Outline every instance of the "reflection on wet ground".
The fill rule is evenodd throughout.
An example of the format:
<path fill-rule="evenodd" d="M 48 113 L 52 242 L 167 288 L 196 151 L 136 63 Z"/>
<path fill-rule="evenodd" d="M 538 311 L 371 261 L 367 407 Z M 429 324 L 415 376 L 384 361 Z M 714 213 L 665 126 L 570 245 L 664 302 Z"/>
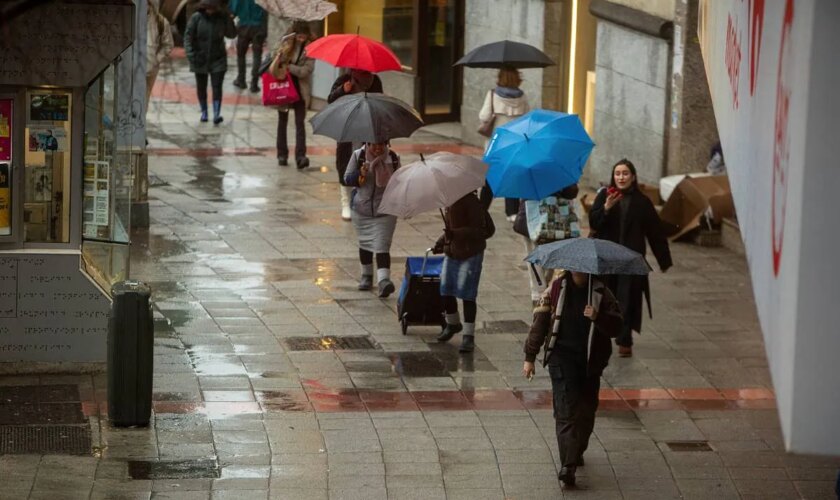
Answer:
<path fill-rule="evenodd" d="M 497 368 L 479 351 L 470 356 L 463 356 L 458 351 L 457 346 L 448 344 L 442 345 L 430 345 L 430 352 L 401 352 L 389 354 L 395 372 L 401 376 L 410 377 L 451 377 L 457 372 L 463 372 L 470 373 L 478 371 L 483 372 L 498 372 Z"/>
<path fill-rule="evenodd" d="M 214 459 L 198 459 L 194 460 L 153 461 L 139 460 L 128 460 L 128 473 L 130 478 L 136 480 L 188 479 L 219 478 L 221 474 L 218 462 Z"/>

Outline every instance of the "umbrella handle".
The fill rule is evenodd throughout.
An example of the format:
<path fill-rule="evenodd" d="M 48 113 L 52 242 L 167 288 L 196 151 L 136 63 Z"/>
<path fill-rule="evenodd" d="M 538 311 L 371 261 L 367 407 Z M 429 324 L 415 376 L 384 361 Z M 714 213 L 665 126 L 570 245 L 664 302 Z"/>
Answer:
<path fill-rule="evenodd" d="M 538 286 L 543 286 L 543 283 L 541 277 L 540 278 L 538 271 L 537 273 L 536 265 L 530 262 L 530 266 L 533 273 L 536 279 Z"/>

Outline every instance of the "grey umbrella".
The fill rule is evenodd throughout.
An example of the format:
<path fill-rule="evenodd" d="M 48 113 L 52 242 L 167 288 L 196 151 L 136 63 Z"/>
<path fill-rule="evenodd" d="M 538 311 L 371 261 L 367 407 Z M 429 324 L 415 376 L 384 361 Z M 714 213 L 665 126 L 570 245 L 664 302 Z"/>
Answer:
<path fill-rule="evenodd" d="M 648 275 L 650 268 L 642 255 L 619 244 L 606 240 L 591 238 L 575 238 L 553 242 L 539 246 L 527 256 L 525 261 L 548 268 L 561 269 L 580 272 L 589 274 L 589 300 L 591 304 L 592 288 L 592 275 L 618 274 L 625 275 Z M 590 357 L 594 332 L 594 321 L 590 326 L 587 344 L 587 361 Z M 543 361 L 547 361 L 550 351 L 554 348 L 556 341 L 556 336 L 552 336 L 549 341 Z"/>
<path fill-rule="evenodd" d="M 310 119 L 314 133 L 330 137 L 340 142 L 353 142 L 384 143 L 391 139 L 401 137 L 408 137 L 424 123 L 416 110 L 401 100 L 378 93 L 358 93 L 342 96 Z"/>
<path fill-rule="evenodd" d="M 453 65 L 462 65 L 475 68 L 499 68 L 503 67 L 524 68 L 540 68 L 555 65 L 555 62 L 539 49 L 528 44 L 505 40 L 479 46 L 462 57 Z"/>
<path fill-rule="evenodd" d="M 650 268 L 642 255 L 622 245 L 606 240 L 591 238 L 573 238 L 540 245 L 526 257 L 525 261 L 547 268 L 568 270 L 597 275 L 613 274 L 630 275 L 648 275 Z"/>

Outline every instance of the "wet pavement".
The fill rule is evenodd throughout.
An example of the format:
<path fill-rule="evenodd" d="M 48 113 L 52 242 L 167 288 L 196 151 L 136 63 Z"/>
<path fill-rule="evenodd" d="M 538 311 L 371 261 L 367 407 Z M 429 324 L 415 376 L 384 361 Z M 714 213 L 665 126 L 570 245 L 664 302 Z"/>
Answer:
<path fill-rule="evenodd" d="M 547 373 L 539 368 L 532 382 L 521 377 L 522 346 L 530 319 L 530 297 L 522 243 L 505 222 L 498 202 L 492 210 L 499 231 L 489 242 L 479 296 L 477 351 L 469 357 L 457 354 L 458 336 L 449 344 L 436 344 L 434 327 L 412 326 L 404 336 L 397 321 L 395 296 L 385 300 L 355 289 L 359 265 L 352 226 L 339 218 L 337 184 L 330 139 L 310 136 L 311 169 L 279 168 L 274 159 L 275 113 L 260 106 L 254 96 L 234 93 L 228 78 L 224 125 L 198 124 L 190 77 L 181 59 L 162 73 L 149 111 L 151 228 L 133 231 L 131 274 L 154 288 L 155 332 L 154 420 L 150 429 L 115 429 L 108 426 L 105 375 L 3 377 L 0 381 L 0 424 L 89 422 L 92 451 L 89 455 L 0 455 L 1 498 L 343 499 L 728 498 L 831 498 L 839 460 L 785 454 L 744 259 L 724 250 L 674 244 L 674 270 L 652 276 L 655 319 L 646 321 L 631 359 L 613 358 L 603 380 L 599 415 L 577 489 L 561 491 L 556 480 L 556 446 Z M 439 215 L 430 214 L 399 222 L 393 248 L 393 274 L 399 288 L 405 256 L 422 254 L 442 231 Z M 410 140 L 394 141 L 405 163 L 440 149 L 475 154 L 477 150 L 423 129 Z"/>

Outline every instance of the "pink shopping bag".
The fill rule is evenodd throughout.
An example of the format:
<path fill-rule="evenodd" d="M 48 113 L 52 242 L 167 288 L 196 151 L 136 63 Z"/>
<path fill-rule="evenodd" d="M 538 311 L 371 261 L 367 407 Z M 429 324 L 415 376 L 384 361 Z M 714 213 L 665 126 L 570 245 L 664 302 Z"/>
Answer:
<path fill-rule="evenodd" d="M 300 96 L 295 87 L 290 77 L 288 74 L 285 80 L 279 81 L 275 78 L 268 71 L 262 74 L 262 103 L 266 106 L 273 106 L 290 105 L 300 100 Z"/>

